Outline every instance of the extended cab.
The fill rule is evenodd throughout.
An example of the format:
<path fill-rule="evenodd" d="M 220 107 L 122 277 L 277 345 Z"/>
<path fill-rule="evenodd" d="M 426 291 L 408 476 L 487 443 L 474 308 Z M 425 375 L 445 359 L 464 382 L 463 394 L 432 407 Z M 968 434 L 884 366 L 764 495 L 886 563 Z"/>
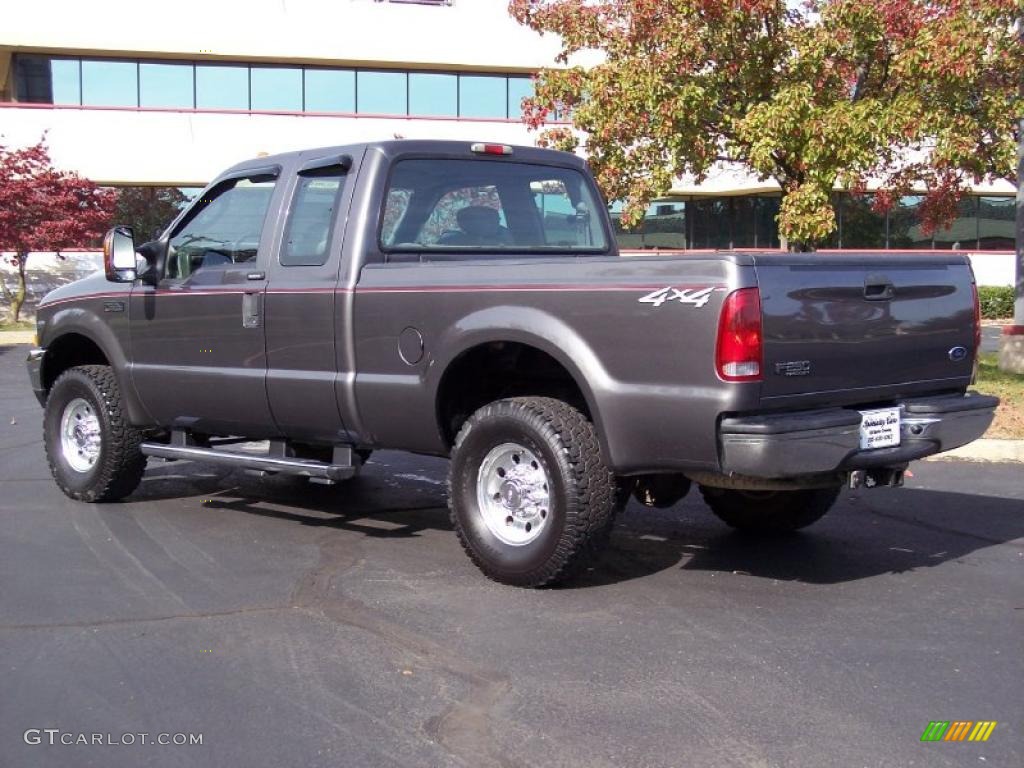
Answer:
<path fill-rule="evenodd" d="M 117 226 L 105 238 L 105 271 L 50 293 L 38 309 L 38 345 L 27 361 L 32 385 L 44 409 L 45 448 L 57 484 L 73 499 L 105 502 L 133 493 L 149 457 L 227 464 L 262 473 L 291 473 L 329 484 L 350 478 L 377 447 L 450 457 L 450 505 L 453 524 L 467 552 L 487 575 L 505 583 L 534 586 L 565 578 L 598 549 L 629 493 L 650 505 L 672 505 L 696 482 L 713 512 L 738 529 L 787 530 L 806 526 L 825 514 L 843 485 L 899 485 L 909 461 L 968 443 L 987 429 L 998 400 L 969 391 L 980 334 L 976 286 L 966 257 L 949 253 L 844 255 L 724 252 L 624 257 L 617 252 L 606 207 L 582 159 L 536 148 L 434 141 L 393 141 L 295 152 L 243 162 L 222 174 L 154 241 L 136 247 L 132 231 Z M 240 450 L 238 443 L 258 441 L 263 450 Z"/>

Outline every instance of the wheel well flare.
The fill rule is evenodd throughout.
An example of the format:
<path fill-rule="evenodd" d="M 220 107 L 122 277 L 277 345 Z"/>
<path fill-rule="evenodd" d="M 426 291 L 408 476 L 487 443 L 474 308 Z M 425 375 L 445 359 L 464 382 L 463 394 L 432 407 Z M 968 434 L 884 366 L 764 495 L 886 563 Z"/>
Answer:
<path fill-rule="evenodd" d="M 516 342 L 489 342 L 472 348 L 463 353 L 450 364 L 442 377 L 436 401 L 438 423 L 446 446 L 451 447 L 460 427 L 471 414 L 488 403 L 510 397 L 533 396 L 552 397 L 568 403 L 590 417 L 587 401 L 577 381 L 565 366 L 549 354 L 530 345 Z"/>

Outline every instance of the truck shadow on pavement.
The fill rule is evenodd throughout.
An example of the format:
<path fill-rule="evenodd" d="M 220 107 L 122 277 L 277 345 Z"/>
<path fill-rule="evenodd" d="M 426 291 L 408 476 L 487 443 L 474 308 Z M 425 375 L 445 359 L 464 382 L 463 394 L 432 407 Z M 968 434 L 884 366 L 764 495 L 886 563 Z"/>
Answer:
<path fill-rule="evenodd" d="M 589 572 L 574 586 L 596 586 L 640 578 L 677 566 L 682 570 L 719 572 L 782 581 L 833 584 L 935 566 L 1024 537 L 1024 501 L 993 497 L 916 489 L 901 489 L 893 491 L 878 490 L 843 498 L 827 516 L 809 528 L 789 534 L 761 536 L 731 530 L 705 510 L 710 521 L 686 514 L 687 521 L 674 520 L 670 525 L 658 517 L 645 519 L 643 511 L 633 515 L 613 533 L 612 545 L 599 565 Z M 693 509 L 701 504 L 691 501 L 684 505 Z"/>
<path fill-rule="evenodd" d="M 803 531 L 777 536 L 760 536 L 733 531 L 712 516 L 695 494 L 669 510 L 650 510 L 633 503 L 619 519 L 607 552 L 593 567 L 560 589 L 601 587 L 646 577 L 670 569 L 727 573 L 772 580 L 833 584 L 934 566 L 1024 537 L 1024 500 L 906 488 L 845 494 L 825 518 Z M 203 509 L 236 511 L 316 528 L 332 528 L 376 539 L 417 537 L 426 530 L 451 531 L 443 485 L 396 479 L 371 463 L 360 477 L 330 488 L 287 477 L 256 478 L 228 470 L 205 466 L 203 473 L 178 474 L 173 464 L 147 470 L 146 480 L 129 501 L 142 502 L 200 494 Z"/>
<path fill-rule="evenodd" d="M 284 476 L 261 478 L 248 476 L 241 472 L 213 467 L 203 467 L 206 473 L 181 476 L 172 464 L 147 470 L 142 486 L 127 500 L 131 502 L 159 501 L 199 493 L 203 509 L 229 510 L 296 523 L 305 526 L 334 528 L 359 533 L 372 538 L 409 538 L 427 529 L 452 531 L 444 494 L 433 488 L 425 489 L 375 474 L 365 474 L 335 486 L 323 486 L 310 483 L 304 479 Z"/>

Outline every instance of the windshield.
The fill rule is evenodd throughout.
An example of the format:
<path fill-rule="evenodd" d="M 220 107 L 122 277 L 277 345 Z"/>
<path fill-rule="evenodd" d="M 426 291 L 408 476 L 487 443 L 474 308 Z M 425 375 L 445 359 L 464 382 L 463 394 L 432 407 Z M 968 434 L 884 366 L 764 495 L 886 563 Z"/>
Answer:
<path fill-rule="evenodd" d="M 464 253 L 505 251 L 517 254 L 606 253 L 608 246 L 598 201 L 585 175 L 575 169 L 531 164 L 481 160 L 413 159 L 397 161 L 391 176 L 381 226 L 381 248 L 386 252 L 431 252 Z"/>

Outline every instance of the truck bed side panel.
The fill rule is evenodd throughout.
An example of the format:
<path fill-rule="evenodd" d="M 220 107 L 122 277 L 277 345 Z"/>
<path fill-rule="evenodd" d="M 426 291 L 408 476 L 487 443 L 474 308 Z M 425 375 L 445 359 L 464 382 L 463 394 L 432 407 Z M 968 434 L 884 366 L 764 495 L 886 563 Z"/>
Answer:
<path fill-rule="evenodd" d="M 356 397 L 362 421 L 372 443 L 430 453 L 446 452 L 437 422 L 435 398 L 446 366 L 474 346 L 492 341 L 512 341 L 533 345 L 561 361 L 580 385 L 600 428 L 611 465 L 620 473 L 686 466 L 717 467 L 716 420 L 719 412 L 737 409 L 758 385 L 723 386 L 714 372 L 715 340 L 719 309 L 727 290 L 753 275 L 728 258 L 585 258 L 533 259 L 394 264 L 364 267 L 355 290 Z M 416 328 L 424 338 L 424 358 L 411 366 L 399 356 L 399 337 L 406 328 Z M 639 301 L 667 288 L 663 301 Z M 683 299 L 705 290 L 706 301 Z"/>

